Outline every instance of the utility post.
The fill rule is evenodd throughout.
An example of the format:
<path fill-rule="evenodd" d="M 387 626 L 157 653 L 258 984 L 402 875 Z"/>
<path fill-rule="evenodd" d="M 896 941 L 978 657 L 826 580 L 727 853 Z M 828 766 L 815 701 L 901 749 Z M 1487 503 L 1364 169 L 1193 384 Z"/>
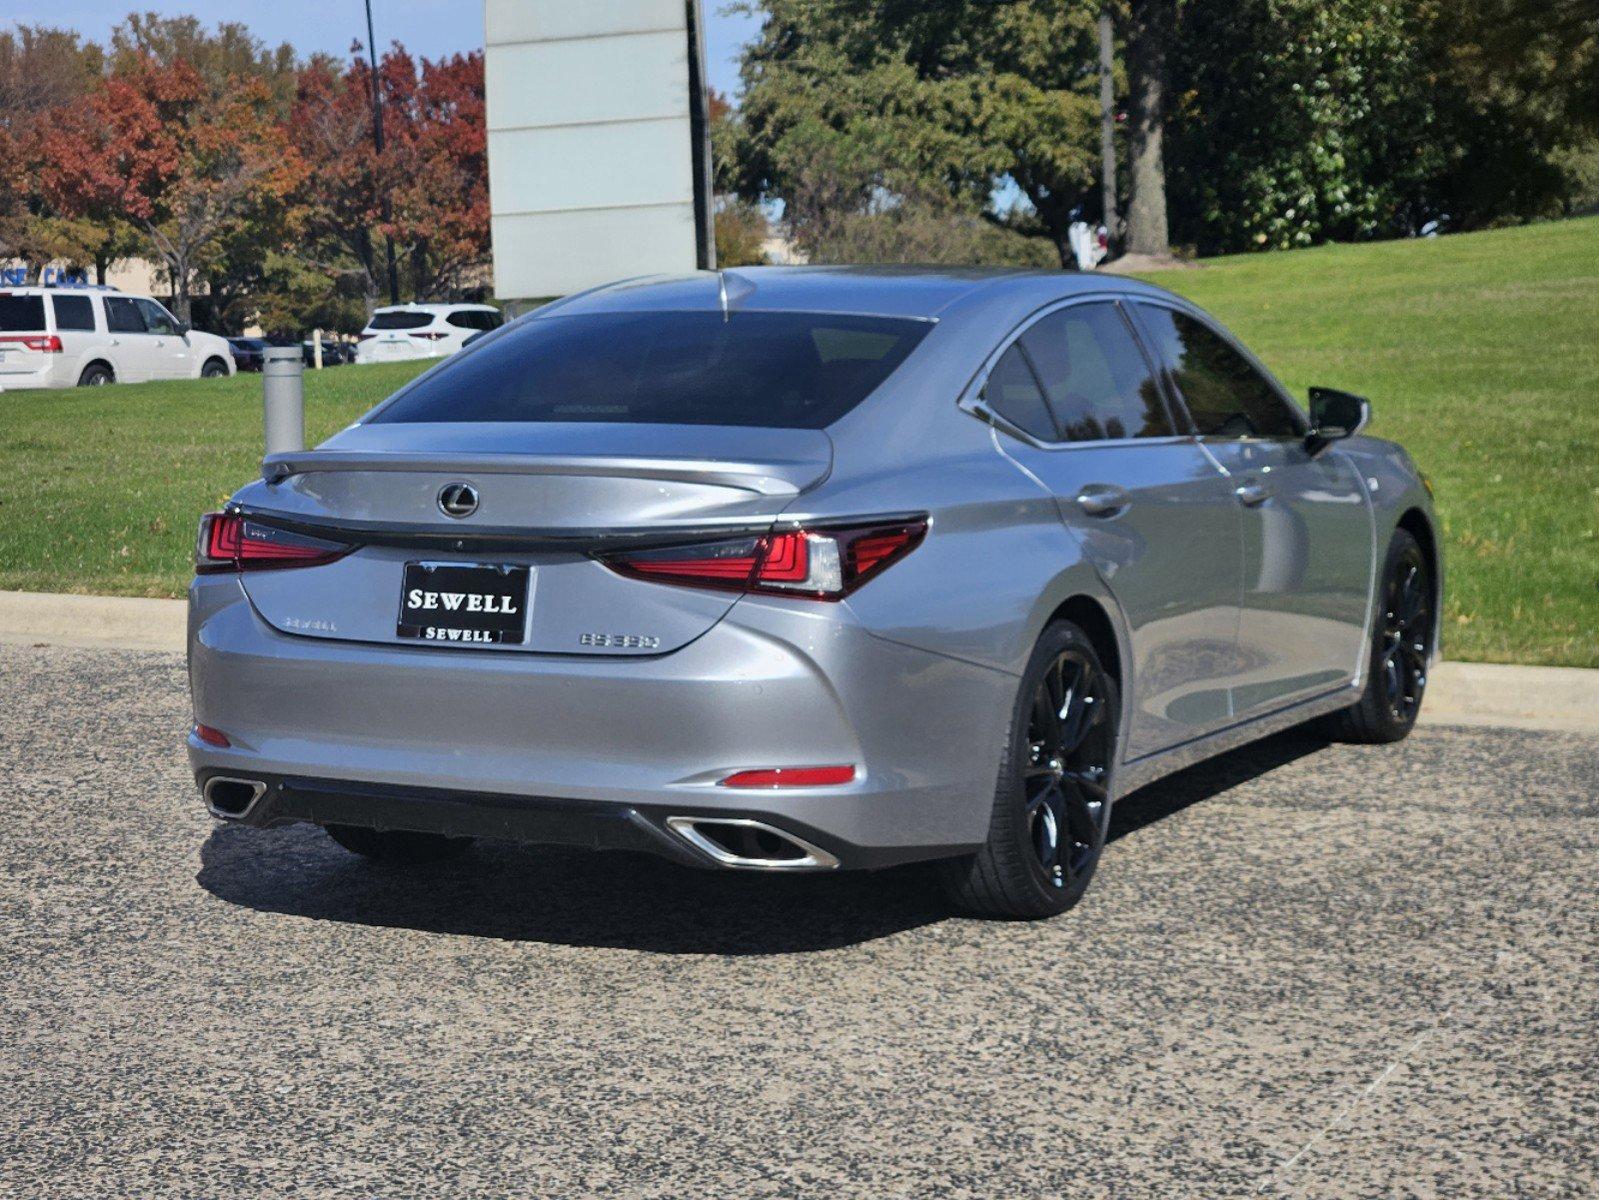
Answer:
<path fill-rule="evenodd" d="M 266 350 L 263 365 L 263 407 L 265 454 L 269 455 L 305 449 L 304 419 L 303 358 L 299 346 L 289 347 L 271 347 Z"/>
<path fill-rule="evenodd" d="M 374 145 L 379 170 L 381 166 L 384 150 L 384 142 L 380 87 L 371 0 L 366 0 L 366 15 L 368 27 L 368 42 L 371 82 L 371 99 Z M 395 249 L 392 236 L 385 234 L 385 240 L 390 303 L 398 305 L 400 301 Z M 380 208 L 383 221 L 388 225 L 392 220 L 392 209 L 387 187 L 380 184 Z"/>
<path fill-rule="evenodd" d="M 1103 217 L 1112 248 L 1119 247 L 1121 240 L 1116 178 L 1114 68 L 1114 33 L 1110 9 L 1108 5 L 1101 8 L 1098 19 L 1099 69 L 1099 87 L 1101 115 L 1102 199 Z"/>

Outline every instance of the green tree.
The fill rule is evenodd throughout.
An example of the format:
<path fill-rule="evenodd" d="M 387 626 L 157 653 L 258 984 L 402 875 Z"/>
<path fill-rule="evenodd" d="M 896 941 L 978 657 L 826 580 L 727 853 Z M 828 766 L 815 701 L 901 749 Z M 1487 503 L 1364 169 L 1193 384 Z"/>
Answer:
<path fill-rule="evenodd" d="M 989 212 L 996 186 L 1012 180 L 1036 212 L 1036 228 L 1054 243 L 1059 260 L 1065 261 L 1068 227 L 1075 211 L 1096 208 L 1097 152 L 1095 51 L 1098 4 L 1085 0 L 1024 0 L 1004 6 L 968 0 L 766 0 L 750 6 L 768 19 L 743 58 L 743 96 L 734 159 L 720 176 L 749 198 L 780 199 L 798 242 L 807 249 L 828 240 L 832 223 L 890 209 L 897 198 L 912 197 L 920 209 L 931 203 L 974 218 Z"/>
<path fill-rule="evenodd" d="M 1582 187 L 1582 146 L 1591 145 L 1599 115 L 1591 98 L 1599 36 L 1599 8 L 1573 0 L 1183 0 L 1171 57 L 1176 104 L 1168 122 L 1174 235 L 1207 253 L 1300 246 L 1327 241 L 1415 235 L 1433 221 L 1460 230 L 1560 214 Z"/>

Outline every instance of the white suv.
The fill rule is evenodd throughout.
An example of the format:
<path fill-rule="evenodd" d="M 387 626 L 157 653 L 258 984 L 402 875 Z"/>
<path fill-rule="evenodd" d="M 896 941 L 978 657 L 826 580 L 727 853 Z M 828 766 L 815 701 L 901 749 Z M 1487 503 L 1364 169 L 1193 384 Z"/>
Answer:
<path fill-rule="evenodd" d="M 476 333 L 499 328 L 503 321 L 501 312 L 492 306 L 475 304 L 414 304 L 376 308 L 355 349 L 355 363 L 367 363 L 447 356 L 459 350 L 466 339 Z"/>
<path fill-rule="evenodd" d="M 153 299 L 100 288 L 14 287 L 0 290 L 0 390 L 104 385 L 111 383 L 232 375 L 236 368 L 225 338 L 190 329 Z"/>

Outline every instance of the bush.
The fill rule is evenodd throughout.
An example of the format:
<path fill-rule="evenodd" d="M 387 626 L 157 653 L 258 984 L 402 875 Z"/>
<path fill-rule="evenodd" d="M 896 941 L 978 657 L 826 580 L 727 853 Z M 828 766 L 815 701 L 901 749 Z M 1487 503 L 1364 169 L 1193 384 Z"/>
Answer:
<path fill-rule="evenodd" d="M 770 235 L 770 228 L 766 218 L 759 206 L 746 201 L 724 198 L 718 200 L 715 216 L 716 265 L 725 268 L 765 264 L 767 260 L 762 244 Z"/>
<path fill-rule="evenodd" d="M 1044 237 L 1026 235 L 992 220 L 955 211 L 924 201 L 905 201 L 880 210 L 833 215 L 806 231 L 801 244 L 813 263 L 926 264 L 969 265 L 1057 268 L 1062 264 L 1056 247 Z"/>

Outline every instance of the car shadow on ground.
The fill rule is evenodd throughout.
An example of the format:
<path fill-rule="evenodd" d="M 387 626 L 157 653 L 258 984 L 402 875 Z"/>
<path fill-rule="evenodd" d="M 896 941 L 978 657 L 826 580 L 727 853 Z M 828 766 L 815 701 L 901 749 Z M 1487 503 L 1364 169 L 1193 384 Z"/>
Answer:
<path fill-rule="evenodd" d="M 693 870 L 645 855 L 580 852 L 481 842 L 460 859 L 420 868 L 376 866 L 343 851 L 319 830 L 304 825 L 266 832 L 221 824 L 206 838 L 197 882 L 217 899 L 252 909 L 306 918 L 448 934 L 652 952 L 742 955 L 814 951 L 859 944 L 948 919 L 954 915 L 941 898 L 933 868 L 924 864 L 871 873 L 788 876 Z M 1196 803 L 1326 747 L 1327 739 L 1296 729 L 1186 770 L 1125 797 L 1116 808 L 1109 837 L 1121 840 Z"/>

